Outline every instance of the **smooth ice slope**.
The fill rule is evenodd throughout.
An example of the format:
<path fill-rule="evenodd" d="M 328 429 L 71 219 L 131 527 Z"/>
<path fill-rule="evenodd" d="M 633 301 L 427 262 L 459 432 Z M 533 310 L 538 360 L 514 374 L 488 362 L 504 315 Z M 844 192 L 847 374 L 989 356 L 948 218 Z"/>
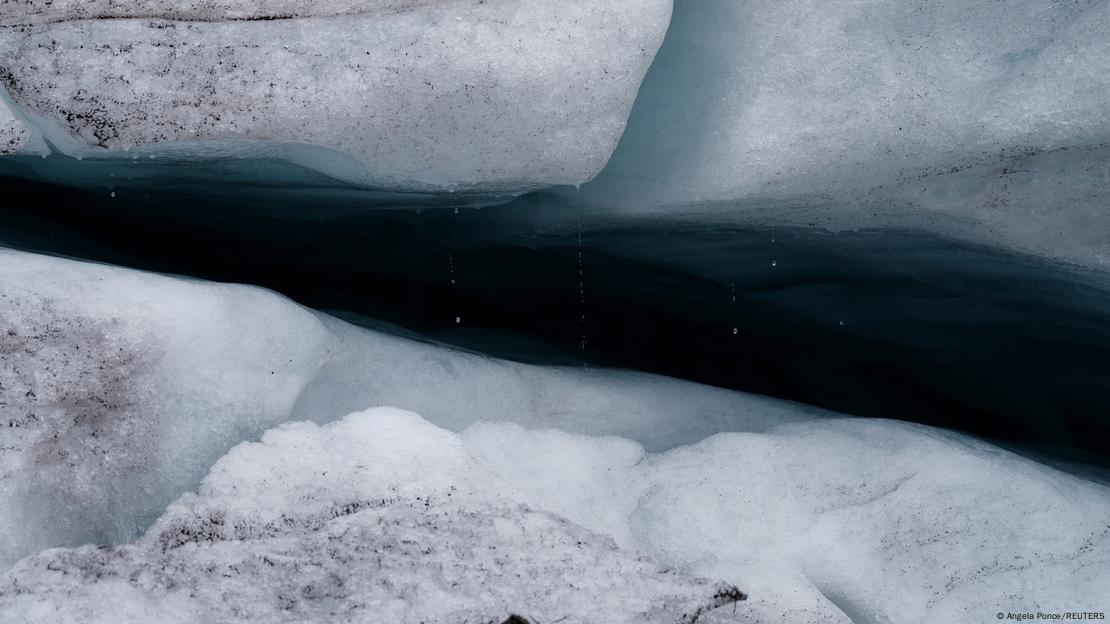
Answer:
<path fill-rule="evenodd" d="M 643 374 L 543 368 L 508 363 L 361 329 L 307 310 L 275 294 L 255 288 L 191 281 L 0 249 L 0 429 L 0 566 L 49 546 L 128 541 L 140 532 L 178 495 L 194 487 L 216 459 L 233 446 L 291 418 L 327 422 L 368 406 L 391 405 L 418 411 L 434 423 L 458 430 L 482 419 L 500 419 L 589 433 L 625 436 L 656 450 L 690 443 L 722 430 L 759 431 L 778 424 L 822 415 L 797 406 Z"/>
<path fill-rule="evenodd" d="M 322 428 L 312 423 L 292 423 L 266 433 L 260 443 L 243 443 L 218 462 L 195 493 L 182 496 L 136 544 L 108 549 L 53 550 L 24 560 L 0 579 L 0 617 L 25 623 L 156 622 L 327 623 L 350 622 L 452 624 L 463 622 L 498 624 L 515 612 L 539 622 L 682 624 L 740 621 L 734 608 L 720 609 L 743 598 L 735 587 L 680 575 L 616 547 L 612 541 L 546 513 L 533 510 L 500 494 L 505 489 L 456 437 L 409 412 L 379 407 Z"/>
<path fill-rule="evenodd" d="M 1097 0 L 1061 3 L 1050 0 L 969 3 L 955 0 L 880 0 L 873 2 L 678 0 L 668 37 L 641 90 L 625 136 L 609 167 L 582 198 L 634 212 L 692 210 L 720 218 L 850 229 L 865 227 L 917 227 L 1087 264 L 1110 262 L 1110 224 L 1105 207 L 1110 199 L 1110 44 L 1110 4 Z"/>
<path fill-rule="evenodd" d="M 603 167 L 619 139 L 640 82 L 667 28 L 672 5 L 668 0 L 547 2 L 543 0 L 415 2 L 285 1 L 271 5 L 245 1 L 174 3 L 157 1 L 129 3 L 0 3 L 0 75 L 11 97 L 61 150 L 86 157 L 159 155 L 185 159 L 236 156 L 283 157 L 345 180 L 391 189 L 457 189 L 516 191 L 551 184 L 585 182 Z"/>

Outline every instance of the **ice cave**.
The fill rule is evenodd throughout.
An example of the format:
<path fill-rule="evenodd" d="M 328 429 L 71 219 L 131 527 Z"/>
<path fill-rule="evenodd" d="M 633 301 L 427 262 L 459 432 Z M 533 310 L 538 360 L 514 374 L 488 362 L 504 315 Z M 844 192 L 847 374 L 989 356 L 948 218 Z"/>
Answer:
<path fill-rule="evenodd" d="M 1104 620 L 1110 608 L 1110 0 L 0 0 L 0 624 L 910 624 Z"/>

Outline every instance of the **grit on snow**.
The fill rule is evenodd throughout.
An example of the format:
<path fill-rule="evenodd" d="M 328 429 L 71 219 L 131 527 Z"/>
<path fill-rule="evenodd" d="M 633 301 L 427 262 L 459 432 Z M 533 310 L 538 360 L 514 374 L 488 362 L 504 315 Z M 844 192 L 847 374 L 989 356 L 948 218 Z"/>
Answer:
<path fill-rule="evenodd" d="M 5 294 L 0 391 L 0 536 L 6 565 L 28 554 L 0 581 L 0 611 L 46 622 L 92 612 L 109 621 L 123 609 L 137 618 L 211 618 L 264 622 L 287 616 L 315 622 L 374 602 L 393 617 L 493 619 L 528 608 L 545 623 L 594 604 L 597 622 L 679 621 L 697 611 L 701 621 L 790 622 L 977 622 L 1007 610 L 1088 610 L 1106 602 L 1110 578 L 1110 493 L 1106 488 L 956 434 L 890 421 L 841 418 L 802 407 L 645 375 L 542 368 L 500 362 L 359 329 L 317 314 L 260 289 L 195 282 L 15 252 L 0 252 L 0 291 Z M 543 578 L 575 578 L 576 590 L 552 601 L 518 578 Z M 732 612 L 733 590 L 692 577 L 719 579 L 751 595 Z M 417 411 L 443 430 L 411 414 L 384 409 L 344 416 L 383 403 Z M 308 419 L 338 425 L 285 424 L 247 444 L 281 422 Z M 28 396 L 31 376 L 41 377 L 42 395 Z M 123 546 L 45 550 L 90 542 Z M 377 549 L 389 574 L 375 577 Z M 231 590 L 242 599 L 216 599 Z"/>
<path fill-rule="evenodd" d="M 289 161 L 340 181 L 392 191 L 466 191 L 490 195 L 587 182 L 582 203 L 633 218 L 663 213 L 731 222 L 853 230 L 879 227 L 921 230 L 1104 270 L 1110 263 L 1110 228 L 1105 207 L 1110 199 L 1110 5 L 1100 0 L 1021 0 L 969 3 L 964 0 L 879 0 L 872 2 L 685 0 L 670 0 L 374 0 L 278 0 L 141 0 L 0 0 L 0 83 L 22 120 L 10 122 L 0 103 L 0 154 L 61 152 L 72 156 L 120 159 L 122 178 L 143 168 L 134 158 L 157 157 L 183 163 L 169 176 L 189 180 L 189 161 L 235 157 Z M 82 184 L 60 160 L 41 165 L 41 175 L 59 183 Z"/>
<path fill-rule="evenodd" d="M 0 580 L 0 615 L 25 623 L 128 622 L 266 622 L 499 623 L 515 612 L 540 622 L 687 624 L 736 621 L 733 610 L 711 613 L 744 597 L 735 587 L 680 575 L 616 548 L 612 540 L 501 497 L 494 476 L 469 454 L 457 437 L 409 413 L 381 407 L 323 428 L 310 423 L 289 424 L 267 433 L 260 443 L 241 444 L 217 463 L 196 494 L 183 496 L 135 545 L 54 550 L 24 560 Z"/>
<path fill-rule="evenodd" d="M 553 184 L 577 184 L 592 178 L 605 165 L 623 130 L 639 84 L 664 36 L 672 7 L 668 0 L 614 3 L 602 0 L 526 1 L 370 2 L 287 0 L 276 4 L 245 3 L 0 2 L 0 79 L 13 100 L 53 145 L 76 155 L 131 157 L 144 146 L 186 158 L 226 155 L 283 157 L 342 179 L 383 188 L 522 190 Z"/>
<path fill-rule="evenodd" d="M 24 146 L 27 140 L 27 131 L 22 121 L 17 118 L 4 99 L 0 96 L 0 155 L 17 152 Z"/>

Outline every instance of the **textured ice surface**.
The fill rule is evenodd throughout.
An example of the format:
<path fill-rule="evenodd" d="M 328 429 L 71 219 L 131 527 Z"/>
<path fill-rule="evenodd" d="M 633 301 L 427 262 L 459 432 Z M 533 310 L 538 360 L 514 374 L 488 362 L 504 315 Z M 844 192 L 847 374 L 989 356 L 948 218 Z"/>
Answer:
<path fill-rule="evenodd" d="M 1099 0 L 1062 3 L 1049 0 L 969 3 L 945 0 L 881 0 L 873 2 L 678 0 L 669 34 L 641 90 L 625 136 L 608 169 L 583 196 L 631 210 L 673 210 L 691 203 L 719 217 L 845 228 L 895 226 L 918 227 L 1084 263 L 1103 264 L 1110 260 L 1110 226 L 1104 209 L 1110 199 L 1110 38 L 1110 5 Z"/>
<path fill-rule="evenodd" d="M 266 622 L 499 623 L 514 611 L 538 621 L 681 624 L 739 621 L 731 605 L 742 596 L 736 587 L 678 574 L 616 547 L 612 540 L 504 497 L 497 478 L 469 453 L 456 435 L 434 427 L 413 413 L 379 407 L 322 428 L 312 423 L 292 423 L 266 433 L 261 442 L 240 444 L 216 464 L 196 493 L 183 496 L 136 543 L 114 548 L 56 549 L 25 559 L 0 579 L 0 612 L 5 620 L 30 623 L 151 622 Z"/>
<path fill-rule="evenodd" d="M 16 152 L 27 143 L 27 130 L 22 121 L 17 117 L 4 100 L 0 98 L 0 155 Z"/>
<path fill-rule="evenodd" d="M 516 505 L 551 511 L 688 573 L 727 580 L 752 592 L 741 616 L 763 622 L 973 622 L 1007 609 L 1091 609 L 1107 596 L 1110 499 L 1106 489 L 956 435 L 894 422 L 823 418 L 807 408 L 645 375 L 513 365 L 360 329 L 314 313 L 260 289 L 196 282 L 5 250 L 0 260 L 0 486 L 0 553 L 5 564 L 50 547 L 129 542 L 216 464 L 196 498 L 185 496 L 138 542 L 112 550 L 50 551 L 23 561 L 7 582 L 8 608 L 47 620 L 59 616 L 42 605 L 79 611 L 108 603 L 135 605 L 138 614 L 221 608 L 213 596 L 225 571 L 264 620 L 284 603 L 265 586 L 329 602 L 328 565 L 364 537 L 395 554 L 398 567 L 409 553 L 403 540 L 433 532 L 409 515 L 430 491 L 454 487 L 451 505 L 435 508 L 449 521 L 459 501 L 505 495 L 513 503 L 476 510 L 477 525 L 453 524 L 445 535 L 453 541 L 501 539 L 484 522 L 549 529 L 562 537 L 578 530 Z M 304 424 L 286 426 L 216 462 L 232 446 L 292 418 L 326 422 L 377 404 L 422 410 L 433 423 L 464 433 L 459 437 L 395 412 L 382 412 L 378 428 L 362 429 L 371 417 L 356 417 L 338 429 Z M 388 474 L 396 478 L 397 506 L 339 513 L 352 501 L 377 499 Z M 321 584 L 290 586 L 296 568 L 320 572 Z M 380 591 L 361 575 L 346 600 Z M 543 561 L 513 561 L 540 576 L 556 570 Z M 373 537 L 362 522 L 369 517 L 396 528 Z M 203 599 L 174 598 L 180 579 Z M 280 555 L 281 569 L 265 569 L 259 553 Z M 160 536 L 195 536 L 165 551 Z M 513 547 L 538 547 L 526 534 L 512 536 Z M 464 574 L 472 555 L 445 566 Z M 352 570 L 376 569 L 376 560 L 359 559 Z M 373 463 L 358 460 L 363 445 L 377 454 Z M 312 599 L 302 607 L 328 609 Z M 554 427 L 575 433 L 521 428 Z M 165 568 L 169 577 L 142 571 Z"/>
<path fill-rule="evenodd" d="M 285 19 L 350 15 L 371 11 L 389 14 L 432 4 L 438 0 L 185 0 L 145 0 L 141 2 L 114 0 L 0 0 L 0 25 L 27 25 L 66 21 L 113 18 L 163 18 L 179 20 L 208 22 L 219 21 Z"/>
<path fill-rule="evenodd" d="M 328 421 L 367 407 L 385 404 L 418 411 L 433 422 L 457 431 L 479 420 L 510 420 L 534 426 L 555 426 L 583 433 L 625 436 L 655 449 L 690 443 L 722 430 L 760 431 L 780 423 L 821 416 L 793 405 L 644 374 L 545 368 L 508 363 L 361 329 L 310 311 L 261 289 L 185 280 L 0 249 L 0 495 L 0 565 L 50 546 L 127 541 L 148 525 L 174 497 L 195 486 L 215 460 L 235 444 L 289 419 Z"/>
<path fill-rule="evenodd" d="M 262 622 L 307 621 L 496 622 L 513 610 L 542 621 L 645 622 L 873 623 L 980 622 L 998 612 L 1095 611 L 1110 595 L 1110 491 L 979 442 L 925 427 L 880 420 L 832 419 L 787 425 L 762 433 L 721 433 L 696 444 L 653 455 L 627 439 L 525 429 L 513 423 L 478 423 L 458 435 L 438 428 L 411 413 L 379 407 L 322 427 L 302 421 L 268 431 L 259 443 L 242 443 L 215 464 L 195 494 L 184 494 L 136 542 L 118 547 L 54 549 L 24 559 L 0 578 L 0 614 L 25 622 L 203 621 Z M 733 611 L 731 586 L 703 581 L 699 577 L 719 578 L 751 591 L 748 601 Z M 628 553 L 642 551 L 675 572 Z"/>
<path fill-rule="evenodd" d="M 740 583 L 751 595 L 744 609 L 753 622 L 971 623 L 994 619 L 996 612 L 1097 611 L 1110 597 L 1110 490 L 961 436 L 921 426 L 882 420 L 834 419 L 787 425 L 765 433 L 721 434 L 694 445 L 651 456 L 627 440 L 589 438 L 556 431 L 527 431 L 515 425 L 478 424 L 464 432 L 465 443 L 532 504 L 559 514 L 693 573 Z"/>
<path fill-rule="evenodd" d="M 672 3 L 662 0 L 609 2 L 597 0 L 547 1 L 350 2 L 343 0 L 319 3 L 288 0 L 278 3 L 238 2 L 66 2 L 4 2 L 0 12 L 0 75 L 13 99 L 61 150 L 88 156 L 154 154 L 188 158 L 242 155 L 283 157 L 340 178 L 385 188 L 464 188 L 516 190 L 557 183 L 580 183 L 593 177 L 606 163 L 623 129 L 637 89 L 667 27 Z"/>

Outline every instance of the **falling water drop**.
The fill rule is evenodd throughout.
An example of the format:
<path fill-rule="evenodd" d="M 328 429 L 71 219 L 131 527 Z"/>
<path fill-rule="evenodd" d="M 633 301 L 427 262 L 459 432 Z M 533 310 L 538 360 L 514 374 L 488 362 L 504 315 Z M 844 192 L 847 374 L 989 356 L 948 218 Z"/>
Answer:
<path fill-rule="evenodd" d="M 730 304 L 733 309 L 733 314 L 735 314 L 736 294 L 736 286 L 734 282 L 730 284 Z M 738 335 L 738 327 L 733 327 L 732 332 L 734 336 Z"/>
<path fill-rule="evenodd" d="M 773 267 L 777 267 L 777 260 L 775 259 L 774 258 L 771 262 L 771 266 Z"/>
<path fill-rule="evenodd" d="M 579 349 L 584 352 L 588 343 L 588 339 L 585 327 L 585 304 L 584 271 L 581 215 L 580 192 L 580 185 L 576 185 L 575 205 L 576 223 L 577 249 L 578 279 L 578 321 L 580 337 Z M 587 367 L 588 363 L 583 359 L 583 367 Z"/>
<path fill-rule="evenodd" d="M 456 287 L 457 283 L 453 251 L 448 251 L 448 274 L 450 299 L 452 303 L 453 307 L 457 307 Z M 461 316 L 456 316 L 455 319 L 456 324 L 461 324 Z M 459 214 L 459 210 L 456 206 L 453 211 L 454 216 Z"/>

